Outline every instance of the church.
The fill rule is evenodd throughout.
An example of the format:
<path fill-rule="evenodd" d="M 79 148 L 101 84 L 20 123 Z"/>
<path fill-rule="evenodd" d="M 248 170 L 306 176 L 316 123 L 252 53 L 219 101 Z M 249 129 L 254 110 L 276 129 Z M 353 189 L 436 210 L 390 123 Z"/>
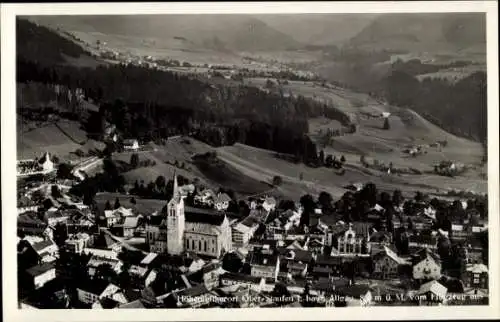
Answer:
<path fill-rule="evenodd" d="M 177 255 L 188 252 L 219 258 L 224 252 L 231 251 L 232 245 L 231 230 L 228 219 L 224 213 L 208 209 L 201 209 L 189 207 L 185 207 L 184 202 L 179 189 L 176 176 L 174 176 L 174 183 L 172 199 L 168 203 L 161 211 L 160 215 L 152 216 L 149 222 L 146 226 L 146 239 L 151 251 L 158 253 L 168 253 L 172 255 Z"/>

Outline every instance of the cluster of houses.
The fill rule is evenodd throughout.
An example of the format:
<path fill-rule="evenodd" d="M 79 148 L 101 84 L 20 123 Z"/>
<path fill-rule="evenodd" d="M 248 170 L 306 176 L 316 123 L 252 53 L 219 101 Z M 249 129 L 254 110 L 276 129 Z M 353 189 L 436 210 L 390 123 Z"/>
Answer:
<path fill-rule="evenodd" d="M 19 160 L 17 163 L 17 176 L 20 177 L 29 176 L 39 174 L 48 174 L 55 171 L 55 165 L 51 158 L 50 154 L 47 152 L 40 158 L 25 160 Z"/>
<path fill-rule="evenodd" d="M 35 299 L 44 298 L 41 294 L 60 294 L 56 302 L 65 307 L 108 308 L 206 307 L 299 306 L 346 306 L 395 305 L 382 300 L 394 295 L 394 302 L 404 305 L 482 304 L 488 298 L 488 268 L 482 259 L 482 247 L 475 236 L 487 229 L 484 222 L 462 220 L 453 223 L 450 231 L 434 230 L 435 210 L 429 204 L 416 216 L 395 216 L 390 230 L 384 224 L 376 226 L 374 222 L 383 218 L 385 209 L 379 205 L 372 208 L 365 222 L 345 222 L 323 214 L 319 205 L 306 226 L 300 224 L 304 211 L 301 204 L 281 210 L 273 196 L 248 200 L 249 214 L 242 216 L 228 212 L 231 196 L 206 189 L 196 193 L 194 207 L 186 205 L 184 201 L 189 191 L 194 191 L 192 185 L 178 186 L 175 176 L 172 199 L 164 202 L 155 201 L 155 207 L 141 208 L 140 198 L 129 205 L 91 209 L 83 205 L 59 205 L 43 211 L 25 199 L 18 209 L 18 245 L 19 277 L 22 287 L 20 307 L 47 307 Z M 449 277 L 437 250 L 439 238 L 464 242 L 466 265 L 459 278 Z M 60 270 L 61 253 L 84 257 L 85 278 L 74 282 L 74 290 L 67 290 L 64 269 Z M 395 246 L 395 230 L 405 226 L 409 248 L 408 253 L 402 254 Z M 122 276 L 124 272 L 131 278 L 127 285 L 106 275 Z M 277 301 L 277 292 L 289 299 L 286 303 Z M 316 301 L 303 302 L 305 293 Z M 124 259 L 124 253 L 134 253 L 133 259 Z M 402 212 L 405 207 L 399 206 L 393 210 Z"/>

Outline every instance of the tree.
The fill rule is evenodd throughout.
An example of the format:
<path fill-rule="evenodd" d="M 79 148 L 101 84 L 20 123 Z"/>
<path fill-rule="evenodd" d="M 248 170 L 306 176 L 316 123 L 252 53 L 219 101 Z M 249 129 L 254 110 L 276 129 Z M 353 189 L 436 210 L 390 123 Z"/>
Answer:
<path fill-rule="evenodd" d="M 325 155 L 323 150 L 320 150 L 319 155 L 319 161 L 320 165 L 324 165 L 325 163 Z"/>
<path fill-rule="evenodd" d="M 280 186 L 282 183 L 282 177 L 280 176 L 274 176 L 273 179 L 273 185 L 276 186 Z"/>
<path fill-rule="evenodd" d="M 130 160 L 130 164 L 133 168 L 137 168 L 138 167 L 140 162 L 139 157 L 140 156 L 136 153 L 133 153 L 131 156 Z"/>
<path fill-rule="evenodd" d="M 119 201 L 119 199 L 120 198 L 116 197 L 114 205 L 114 209 L 117 209 L 121 207 L 121 205 Z"/>
<path fill-rule="evenodd" d="M 395 206 L 399 206 L 404 200 L 401 190 L 398 189 L 394 191 L 392 197 L 392 201 Z"/>
<path fill-rule="evenodd" d="M 385 130 L 389 130 L 390 128 L 389 119 L 387 118 L 385 118 L 383 128 Z"/>
<path fill-rule="evenodd" d="M 105 280 L 111 282 L 116 281 L 117 277 L 116 273 L 115 272 L 109 264 L 105 263 L 101 264 L 96 268 L 95 277 L 99 279 Z"/>
<path fill-rule="evenodd" d="M 155 181 L 155 184 L 156 186 L 159 190 L 164 188 L 166 183 L 165 177 L 163 176 L 158 176 Z"/>
<path fill-rule="evenodd" d="M 331 154 L 328 154 L 325 159 L 325 166 L 328 167 L 332 167 L 333 163 L 333 158 Z"/>
<path fill-rule="evenodd" d="M 57 178 L 62 179 L 72 179 L 73 177 L 72 171 L 73 167 L 67 163 L 60 163 L 58 166 L 57 174 Z"/>
<path fill-rule="evenodd" d="M 61 192 L 60 191 L 58 186 L 56 185 L 52 185 L 51 188 L 51 196 L 55 199 L 61 198 L 62 196 Z"/>
<path fill-rule="evenodd" d="M 333 199 L 330 193 L 323 191 L 321 192 L 320 193 L 318 199 L 319 204 L 320 204 L 323 210 L 330 210 L 333 208 L 332 205 Z"/>

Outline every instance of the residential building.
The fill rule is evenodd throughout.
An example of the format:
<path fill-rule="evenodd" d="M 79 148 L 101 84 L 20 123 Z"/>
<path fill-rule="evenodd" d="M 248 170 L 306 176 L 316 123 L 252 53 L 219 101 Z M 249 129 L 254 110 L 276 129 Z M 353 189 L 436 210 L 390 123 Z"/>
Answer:
<path fill-rule="evenodd" d="M 90 246 L 92 240 L 90 235 L 86 233 L 78 233 L 76 234 L 71 236 L 65 241 L 65 245 L 68 251 L 80 254 L 82 253 L 84 249 Z"/>
<path fill-rule="evenodd" d="M 219 211 L 224 211 L 228 209 L 229 205 L 229 203 L 232 199 L 225 193 L 218 193 L 216 197 L 214 199 L 214 207 Z"/>
<path fill-rule="evenodd" d="M 413 255 L 413 278 L 416 280 L 438 280 L 441 276 L 441 262 L 439 256 L 435 254 L 431 251 L 429 249 L 425 248 Z"/>
<path fill-rule="evenodd" d="M 463 280 L 466 288 L 470 288 L 477 289 L 488 289 L 488 267 L 483 264 L 473 264 L 468 266 L 464 274 Z"/>
<path fill-rule="evenodd" d="M 423 284 L 415 294 L 415 298 L 417 298 L 420 305 L 428 306 L 441 305 L 446 303 L 447 288 L 435 280 L 433 280 Z"/>
<path fill-rule="evenodd" d="M 97 279 L 86 281 L 84 283 L 82 282 L 80 286 L 77 287 L 77 295 L 79 301 L 85 304 L 91 305 L 106 297 L 111 298 L 116 293 L 120 292 L 120 288 L 113 284 L 103 280 Z"/>
<path fill-rule="evenodd" d="M 125 219 L 123 225 L 123 236 L 126 237 L 133 237 L 135 232 L 138 227 L 139 221 L 139 216 L 130 217 L 132 216 L 128 217 L 125 217 Z"/>
<path fill-rule="evenodd" d="M 411 263 L 400 257 L 392 250 L 389 247 L 385 246 L 383 251 L 376 254 L 373 258 L 374 263 L 374 267 L 373 276 L 383 279 L 394 278 L 398 278 L 402 276 L 402 266 L 411 266 Z"/>
<path fill-rule="evenodd" d="M 123 141 L 123 148 L 126 150 L 133 151 L 137 151 L 140 147 L 139 143 L 137 139 L 126 139 L 124 140 Z"/>
<path fill-rule="evenodd" d="M 251 275 L 257 277 L 263 277 L 272 280 L 276 281 L 278 276 L 280 265 L 280 261 L 279 256 L 273 253 L 270 249 L 266 247 L 266 248 L 255 249 L 251 252 L 249 252 L 249 262 L 251 269 Z"/>
<path fill-rule="evenodd" d="M 47 283 L 56 278 L 56 271 L 55 264 L 50 262 L 51 263 L 45 263 L 39 264 L 28 269 L 27 273 L 30 278 L 30 280 L 35 289 L 38 289 L 42 287 Z"/>
<path fill-rule="evenodd" d="M 243 285 L 260 292 L 262 288 L 265 283 L 265 278 L 249 275 L 239 273 L 225 272 L 220 277 L 220 287 L 228 287 L 239 286 Z"/>

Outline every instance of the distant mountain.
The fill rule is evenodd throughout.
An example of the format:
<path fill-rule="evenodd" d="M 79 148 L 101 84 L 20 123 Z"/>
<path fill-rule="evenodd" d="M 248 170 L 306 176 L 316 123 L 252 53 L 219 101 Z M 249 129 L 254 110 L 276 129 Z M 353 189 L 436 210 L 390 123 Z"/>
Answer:
<path fill-rule="evenodd" d="M 248 15 L 119 15 L 104 15 L 102 16 L 42 16 L 32 17 L 30 19 L 46 25 L 57 26 L 69 31 L 91 32 L 138 37 L 151 38 L 160 40 L 170 38 L 182 38 L 201 47 L 213 49 L 225 49 L 237 51 L 282 50 L 300 48 L 301 44 L 288 35 L 274 29 L 260 20 Z"/>
<path fill-rule="evenodd" d="M 292 37 L 297 41 L 308 45 L 323 46 L 340 45 L 355 36 L 376 18 L 378 14 L 330 14 L 304 14 L 282 15 L 257 15 L 255 17 L 277 30 Z"/>
<path fill-rule="evenodd" d="M 486 19 L 485 14 L 479 13 L 425 13 L 419 14 L 411 13 L 381 14 L 356 35 L 349 40 L 349 45 L 366 49 L 381 49 L 400 50 L 410 52 L 460 51 L 472 48 L 486 52 Z"/>

